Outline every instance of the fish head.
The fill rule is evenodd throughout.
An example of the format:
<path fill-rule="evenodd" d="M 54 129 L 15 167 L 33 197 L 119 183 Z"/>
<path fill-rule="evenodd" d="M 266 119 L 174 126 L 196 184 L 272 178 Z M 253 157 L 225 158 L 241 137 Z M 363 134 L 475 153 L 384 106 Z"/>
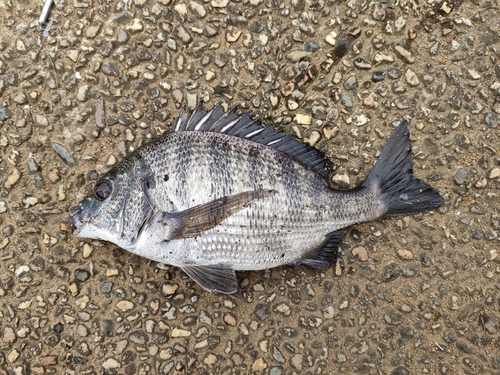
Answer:
<path fill-rule="evenodd" d="M 151 181 L 149 168 L 145 165 L 145 161 L 137 154 L 131 154 L 99 179 L 94 185 L 91 192 L 80 203 L 69 210 L 70 215 L 69 222 L 74 228 L 73 234 L 77 237 L 109 241 L 125 249 L 133 249 L 142 229 L 154 210 L 146 190 L 150 186 L 144 181 Z"/>

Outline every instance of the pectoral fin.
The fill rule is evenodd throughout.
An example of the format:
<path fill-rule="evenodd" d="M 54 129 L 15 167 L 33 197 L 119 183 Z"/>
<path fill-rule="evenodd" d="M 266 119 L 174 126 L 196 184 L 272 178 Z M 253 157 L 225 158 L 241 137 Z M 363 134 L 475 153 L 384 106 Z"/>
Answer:
<path fill-rule="evenodd" d="M 162 215 L 163 224 L 170 228 L 170 239 L 191 238 L 198 236 L 208 230 L 213 228 L 233 214 L 246 207 L 254 201 L 273 195 L 277 191 L 273 190 L 254 190 L 220 198 L 211 202 L 195 206 L 180 212 L 166 213 Z"/>
<path fill-rule="evenodd" d="M 202 287 L 210 292 L 218 291 L 217 292 L 229 295 L 234 298 L 241 299 L 238 283 L 234 270 L 224 268 L 221 266 L 214 265 L 210 266 L 183 266 L 182 268 L 186 274 Z"/>

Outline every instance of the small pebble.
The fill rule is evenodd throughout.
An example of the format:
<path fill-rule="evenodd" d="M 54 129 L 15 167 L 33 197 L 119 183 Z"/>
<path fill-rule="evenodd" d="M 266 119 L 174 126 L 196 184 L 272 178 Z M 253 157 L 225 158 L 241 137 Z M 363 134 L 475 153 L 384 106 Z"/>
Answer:
<path fill-rule="evenodd" d="M 348 187 L 350 184 L 350 180 L 348 175 L 344 173 L 342 174 L 335 174 L 332 178 L 332 182 L 337 185 L 341 187 Z"/>
<path fill-rule="evenodd" d="M 499 177 L 500 177 L 500 168 L 496 167 L 496 168 L 491 169 L 487 177 L 490 179 L 495 179 Z"/>
<path fill-rule="evenodd" d="M 134 308 L 134 304 L 132 302 L 125 300 L 118 302 L 116 305 L 117 308 L 123 312 L 129 311 L 130 310 Z"/>
<path fill-rule="evenodd" d="M 88 244 L 86 242 L 83 246 L 83 258 L 89 258 L 93 251 L 93 248 Z"/>
<path fill-rule="evenodd" d="M 81 309 L 85 309 L 87 306 L 90 300 L 90 298 L 86 295 L 84 295 L 79 298 L 75 300 L 75 304 Z"/>
<path fill-rule="evenodd" d="M 407 82 L 410 86 L 415 86 L 419 85 L 420 82 L 415 72 L 411 69 L 407 69 L 405 73 L 405 78 Z"/>
<path fill-rule="evenodd" d="M 163 284 L 162 289 L 163 293 L 166 295 L 171 295 L 175 294 L 176 290 L 178 289 L 178 285 L 176 284 Z"/>
<path fill-rule="evenodd" d="M 411 251 L 404 249 L 399 249 L 397 252 L 398 256 L 402 259 L 407 260 L 412 260 L 414 257 L 413 253 Z"/>
<path fill-rule="evenodd" d="M 252 364 L 251 368 L 253 372 L 260 372 L 265 370 L 268 366 L 266 362 L 261 358 L 257 358 Z"/>
<path fill-rule="evenodd" d="M 111 269 L 107 269 L 106 274 L 106 276 L 111 277 L 120 275 L 119 274 L 119 270 L 115 268 L 109 268 Z"/>
<path fill-rule="evenodd" d="M 337 34 L 335 31 L 331 31 L 325 38 L 325 41 L 332 46 L 335 46 L 336 42 Z"/>
<path fill-rule="evenodd" d="M 113 358 L 108 358 L 102 363 L 102 367 L 107 370 L 114 369 L 121 367 L 120 363 L 115 359 Z"/>
<path fill-rule="evenodd" d="M 39 200 L 35 197 L 28 197 L 24 199 L 23 198 L 24 207 L 27 208 L 31 206 L 33 206 L 37 204 Z"/>
<path fill-rule="evenodd" d="M 368 260 L 368 254 L 364 246 L 357 246 L 352 249 L 352 253 L 355 257 L 356 256 L 363 262 Z"/>
<path fill-rule="evenodd" d="M 224 322 L 225 322 L 231 326 L 235 326 L 236 324 L 236 319 L 232 314 L 228 313 L 227 312 L 224 316 Z"/>
<path fill-rule="evenodd" d="M 215 364 L 217 360 L 217 357 L 213 354 L 208 354 L 204 359 L 203 361 L 206 365 L 211 366 Z"/>
<path fill-rule="evenodd" d="M 8 189 L 9 189 L 15 185 L 19 180 L 21 176 L 19 169 L 15 168 L 9 172 L 3 186 Z"/>
<path fill-rule="evenodd" d="M 111 292 L 113 287 L 113 283 L 111 282 L 104 282 L 102 286 L 101 287 L 101 293 L 106 294 L 110 293 Z"/>
<path fill-rule="evenodd" d="M 229 4 L 229 0 L 211 0 L 210 3 L 214 8 L 225 8 Z"/>
<path fill-rule="evenodd" d="M 181 329 L 176 327 L 176 328 L 173 329 L 171 333 L 171 337 L 189 337 L 191 334 L 191 332 L 187 330 Z"/>
<path fill-rule="evenodd" d="M 301 371 L 303 366 L 302 363 L 303 359 L 303 355 L 301 354 L 294 354 L 291 359 L 291 363 L 294 368 L 299 371 Z"/>
<path fill-rule="evenodd" d="M 342 96 L 341 94 L 341 104 L 347 108 L 352 108 L 352 106 L 353 106 L 351 97 L 348 95 L 343 94 Z"/>
<path fill-rule="evenodd" d="M 464 183 L 467 177 L 468 173 L 468 168 L 461 168 L 457 173 L 455 176 L 455 182 L 460 185 Z"/>
<path fill-rule="evenodd" d="M 80 269 L 76 269 L 74 273 L 76 279 L 83 282 L 87 280 L 88 279 L 90 275 L 88 271 L 86 270 Z"/>
<path fill-rule="evenodd" d="M 5 107 L 2 107 L 0 111 L 0 121 L 4 121 L 10 118 L 12 114 L 9 108 Z"/>
<path fill-rule="evenodd" d="M 305 125 L 310 125 L 312 121 L 312 119 L 310 116 L 302 114 L 298 114 L 295 116 L 295 120 L 298 124 Z"/>
<path fill-rule="evenodd" d="M 382 21 L 385 19 L 386 15 L 386 11 L 384 5 L 379 3 L 376 3 L 372 5 L 372 15 L 373 19 L 378 21 Z"/>
<path fill-rule="evenodd" d="M 52 143 L 52 147 L 53 149 L 56 153 L 66 164 L 70 166 L 74 166 L 75 162 L 73 157 L 71 153 L 63 146 L 58 143 Z"/>
<path fill-rule="evenodd" d="M 19 357 L 20 356 L 20 352 L 16 349 L 13 349 L 7 356 L 7 360 L 12 363 L 16 361 Z"/>
<path fill-rule="evenodd" d="M 54 168 L 49 171 L 47 176 L 50 182 L 55 183 L 61 180 L 61 175 L 58 169 L 56 168 Z"/>
<path fill-rule="evenodd" d="M 487 316 L 483 318 L 483 326 L 486 331 L 491 334 L 495 334 L 498 332 L 498 328 L 494 320 L 491 316 Z"/>
<path fill-rule="evenodd" d="M 39 114 L 35 114 L 34 120 L 36 125 L 41 126 L 48 126 L 49 123 L 48 122 L 47 118 L 43 115 Z"/>

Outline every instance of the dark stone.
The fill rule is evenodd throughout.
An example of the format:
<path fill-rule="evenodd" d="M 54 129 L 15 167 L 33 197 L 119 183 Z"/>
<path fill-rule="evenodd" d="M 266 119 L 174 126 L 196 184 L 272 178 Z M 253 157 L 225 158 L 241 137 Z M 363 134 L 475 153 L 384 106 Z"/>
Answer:
<path fill-rule="evenodd" d="M 392 67 L 388 69 L 387 74 L 391 79 L 398 79 L 402 77 L 402 72 L 401 70 L 397 68 Z"/>
<path fill-rule="evenodd" d="M 455 176 L 455 182 L 460 185 L 464 183 L 466 179 L 468 172 L 468 168 L 461 168 L 457 173 Z"/>
<path fill-rule="evenodd" d="M 100 320 L 99 323 L 99 328 L 102 333 L 106 336 L 110 336 L 112 334 L 113 330 L 113 321 L 111 320 Z"/>
<path fill-rule="evenodd" d="M 53 331 L 56 333 L 60 333 L 62 332 L 64 327 L 63 326 L 61 323 L 58 323 L 53 326 Z"/>
<path fill-rule="evenodd" d="M 458 316 L 459 320 L 463 321 L 471 315 L 476 313 L 482 310 L 484 306 L 480 303 L 471 303 L 462 309 Z"/>
<path fill-rule="evenodd" d="M 452 97 L 451 104 L 453 108 L 458 110 L 459 109 L 463 106 L 462 105 L 464 94 L 464 90 L 461 86 L 457 86 L 459 87 L 456 87 L 452 95 Z"/>
<path fill-rule="evenodd" d="M 384 272 L 381 278 L 382 283 L 383 282 L 391 282 L 395 280 L 401 276 L 402 272 L 401 270 L 396 263 L 392 263 L 385 267 Z"/>
<path fill-rule="evenodd" d="M 152 56 L 145 48 L 138 48 L 135 53 L 138 60 L 141 61 L 146 61 L 151 60 Z"/>
<path fill-rule="evenodd" d="M 26 165 L 28 168 L 28 173 L 31 174 L 38 172 L 39 168 L 37 163 L 35 159 L 31 158 L 28 158 L 28 162 L 27 160 Z"/>
<path fill-rule="evenodd" d="M 212 38 L 218 35 L 218 30 L 212 26 L 210 25 L 206 25 L 203 30 L 203 35 L 209 38 Z"/>
<path fill-rule="evenodd" d="M 125 101 L 120 104 L 120 109 L 125 112 L 129 112 L 133 110 L 134 108 L 134 103 L 129 101 Z"/>
<path fill-rule="evenodd" d="M 190 52 L 196 57 L 200 57 L 204 52 L 207 49 L 208 45 L 209 44 L 204 41 L 194 41 L 189 47 L 189 52 Z"/>
<path fill-rule="evenodd" d="M 79 365 L 87 363 L 87 359 L 86 361 L 84 358 L 76 356 L 73 356 L 73 363 Z"/>
<path fill-rule="evenodd" d="M 456 343 L 456 347 L 461 351 L 467 354 L 473 354 L 476 352 L 476 348 L 475 348 L 467 343 L 466 341 L 459 339 Z"/>
<path fill-rule="evenodd" d="M 88 271 L 83 269 L 77 269 L 74 271 L 74 275 L 77 280 L 84 282 L 88 279 L 90 275 Z"/>
<path fill-rule="evenodd" d="M 152 336 L 153 341 L 158 344 L 161 345 L 167 342 L 168 341 L 168 337 L 166 334 L 162 333 L 155 332 Z"/>
<path fill-rule="evenodd" d="M 66 164 L 70 166 L 74 166 L 75 162 L 73 157 L 71 153 L 63 146 L 58 143 L 53 142 L 55 143 L 52 143 L 52 147 L 53 149 L 56 153 Z"/>
<path fill-rule="evenodd" d="M 146 333 L 139 331 L 134 331 L 136 332 L 131 332 L 128 337 L 130 341 L 138 345 L 143 345 L 147 343 L 148 341 L 148 337 Z"/>
<path fill-rule="evenodd" d="M 383 81 L 385 79 L 386 73 L 385 71 L 374 71 L 372 74 L 372 81 L 375 82 Z"/>
<path fill-rule="evenodd" d="M 118 116 L 118 121 L 121 125 L 128 126 L 132 124 L 132 119 L 125 113 L 121 112 Z"/>
<path fill-rule="evenodd" d="M 359 69 L 366 70 L 371 69 L 372 65 L 370 62 L 364 59 L 360 58 L 356 58 L 354 61 L 354 66 L 358 68 Z"/>
<path fill-rule="evenodd" d="M 115 48 L 115 41 L 107 40 L 108 41 L 104 42 L 99 51 L 100 53 L 103 57 L 107 57 L 111 56 L 112 53 Z"/>
<path fill-rule="evenodd" d="M 112 291 L 113 283 L 111 282 L 104 282 L 102 286 L 101 287 L 101 293 L 106 294 L 110 293 Z"/>
<path fill-rule="evenodd" d="M 2 233 L 5 237 L 10 237 L 14 232 L 14 227 L 12 225 L 8 225 L 3 228 Z"/>
<path fill-rule="evenodd" d="M 304 45 L 304 51 L 314 53 L 320 50 L 321 46 L 318 42 L 314 41 L 310 40 L 312 41 L 307 41 Z"/>
<path fill-rule="evenodd" d="M 249 28 L 251 32 L 255 33 L 259 33 L 263 30 L 264 26 L 260 23 L 256 21 L 252 22 L 254 23 L 251 23 Z"/>
<path fill-rule="evenodd" d="M 343 106 L 347 108 L 352 108 L 352 100 L 350 96 L 348 95 L 343 94 L 341 97 L 340 101 Z"/>
<path fill-rule="evenodd" d="M 497 127 L 499 123 L 499 118 L 498 114 L 491 112 L 489 112 L 485 114 L 485 122 L 487 125 L 489 127 L 494 129 L 497 128 Z"/>
<path fill-rule="evenodd" d="M 7 107 L 3 107 L 0 111 L 0 120 L 3 121 L 4 121 L 10 118 L 12 115 L 11 111 Z"/>
<path fill-rule="evenodd" d="M 408 375 L 410 374 L 409 370 L 404 367 L 400 366 L 396 368 L 391 372 L 391 375 Z"/>
<path fill-rule="evenodd" d="M 134 54 L 130 53 L 125 57 L 126 64 L 131 67 L 139 64 L 139 61 Z"/>
<path fill-rule="evenodd" d="M 342 57 L 347 53 L 348 49 L 348 40 L 345 34 L 341 32 L 338 36 L 334 49 L 334 53 L 337 57 L 341 58 Z"/>
<path fill-rule="evenodd" d="M 350 75 L 346 80 L 344 83 L 344 88 L 347 90 L 351 90 L 356 88 L 357 86 L 357 80 L 355 76 L 354 75 Z"/>
<path fill-rule="evenodd" d="M 117 65 L 111 62 L 107 62 L 103 64 L 102 71 L 105 74 L 109 76 L 118 77 L 122 76 L 121 75 L 121 72 Z"/>
<path fill-rule="evenodd" d="M 486 211 L 485 207 L 482 205 L 476 202 L 474 203 L 472 203 L 469 207 L 469 211 L 474 214 L 481 215 L 485 213 Z"/>
<path fill-rule="evenodd" d="M 500 40 L 500 35 L 496 32 L 492 32 L 494 33 L 490 33 L 482 34 L 481 37 L 481 41 L 486 44 L 489 45 L 497 44 Z"/>
<path fill-rule="evenodd" d="M 255 313 L 260 320 L 264 320 L 267 319 L 270 315 L 270 308 L 268 304 L 259 304 L 256 306 Z"/>

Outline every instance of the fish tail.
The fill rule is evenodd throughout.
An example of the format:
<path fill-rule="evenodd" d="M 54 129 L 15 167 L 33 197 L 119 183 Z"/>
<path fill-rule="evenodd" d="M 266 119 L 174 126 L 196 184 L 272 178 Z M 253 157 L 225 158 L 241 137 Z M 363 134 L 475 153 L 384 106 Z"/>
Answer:
<path fill-rule="evenodd" d="M 379 198 L 379 216 L 390 216 L 394 215 L 418 213 L 436 209 L 443 204 L 443 200 L 439 193 L 429 185 L 418 179 L 413 179 L 413 161 L 411 155 L 411 144 L 406 121 L 402 121 L 389 138 L 376 163 L 366 180 L 363 182 L 362 186 L 376 193 Z"/>

